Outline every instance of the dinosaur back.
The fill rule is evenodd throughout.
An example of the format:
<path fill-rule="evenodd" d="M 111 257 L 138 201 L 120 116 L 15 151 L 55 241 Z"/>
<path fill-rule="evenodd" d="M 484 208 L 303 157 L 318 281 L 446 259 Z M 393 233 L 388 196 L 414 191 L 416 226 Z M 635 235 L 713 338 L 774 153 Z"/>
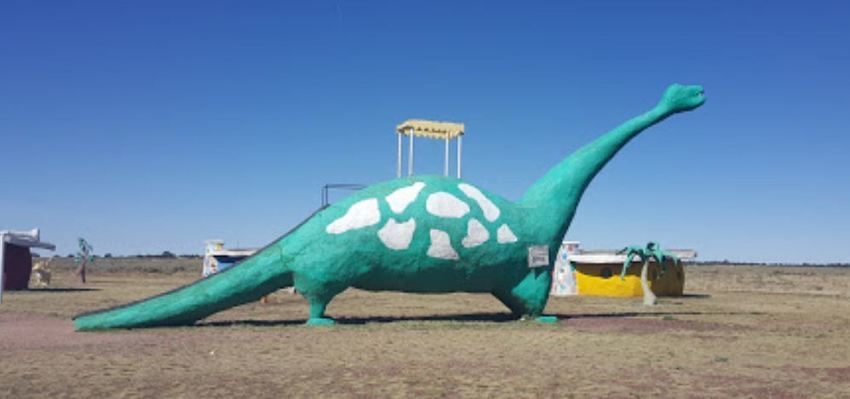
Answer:
<path fill-rule="evenodd" d="M 309 249 L 305 249 L 305 258 L 316 260 L 304 262 L 294 270 L 359 276 L 356 286 L 368 289 L 389 289 L 419 292 L 432 292 L 492 290 L 491 273 L 505 274 L 507 269 L 526 270 L 527 240 L 524 233 L 522 212 L 507 200 L 458 179 L 440 176 L 414 176 L 376 184 L 354 194 L 323 211 L 304 230 L 304 239 L 313 238 Z"/>

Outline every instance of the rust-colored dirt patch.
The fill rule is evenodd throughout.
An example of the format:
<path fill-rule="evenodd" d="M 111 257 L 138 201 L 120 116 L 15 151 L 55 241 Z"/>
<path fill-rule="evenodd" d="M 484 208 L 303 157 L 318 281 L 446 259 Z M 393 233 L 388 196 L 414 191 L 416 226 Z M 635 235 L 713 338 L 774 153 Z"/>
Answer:
<path fill-rule="evenodd" d="M 146 340 L 138 334 L 116 333 L 78 333 L 74 331 L 72 321 L 67 319 L 20 313 L 0 313 L 0 351 L 5 352 L 39 349 L 60 350 L 83 346 L 113 344 L 125 345 L 142 343 Z"/>
<path fill-rule="evenodd" d="M 827 383 L 834 383 L 850 381 L 850 367 L 804 367 L 788 365 L 780 369 L 786 373 L 807 379 L 821 381 Z"/>

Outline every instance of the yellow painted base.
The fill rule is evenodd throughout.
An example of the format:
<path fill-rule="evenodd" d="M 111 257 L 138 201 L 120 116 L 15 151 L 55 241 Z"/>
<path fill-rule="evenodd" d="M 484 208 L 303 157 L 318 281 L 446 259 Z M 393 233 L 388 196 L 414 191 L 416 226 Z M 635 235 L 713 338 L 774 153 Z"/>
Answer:
<path fill-rule="evenodd" d="M 640 281 L 640 274 L 643 263 L 636 259 L 629 269 L 624 279 L 619 278 L 623 264 L 588 264 L 582 263 L 574 264 L 576 272 L 576 279 L 578 295 L 624 297 L 643 297 L 643 292 Z M 682 296 L 684 286 L 684 270 L 681 264 L 676 265 L 671 260 L 667 264 L 667 270 L 660 278 L 656 278 L 662 270 L 657 263 L 650 263 L 648 273 L 648 280 L 651 288 L 656 296 Z"/>

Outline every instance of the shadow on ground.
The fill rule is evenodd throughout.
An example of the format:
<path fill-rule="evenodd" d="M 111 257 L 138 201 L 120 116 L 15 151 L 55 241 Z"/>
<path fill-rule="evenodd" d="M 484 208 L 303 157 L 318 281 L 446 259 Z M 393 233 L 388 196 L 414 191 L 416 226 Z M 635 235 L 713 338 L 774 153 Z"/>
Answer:
<path fill-rule="evenodd" d="M 79 292 L 100 291 L 100 288 L 28 288 L 27 290 L 13 291 L 6 291 L 9 293 L 28 293 L 26 292 L 35 293 L 58 293 Z"/>
<path fill-rule="evenodd" d="M 362 325 L 372 323 L 378 323 L 385 324 L 401 322 L 474 322 L 502 323 L 519 321 L 517 317 L 509 313 L 503 312 L 482 312 L 477 313 L 442 315 L 407 316 L 342 317 L 334 319 L 339 325 Z M 706 315 L 759 315 L 764 313 L 756 312 L 660 312 L 621 312 L 577 314 L 548 314 L 558 318 L 558 320 L 568 322 L 572 319 L 627 319 Z M 226 320 L 222 321 L 199 322 L 195 326 L 204 327 L 222 327 L 243 326 L 266 327 L 301 325 L 307 320 Z"/>

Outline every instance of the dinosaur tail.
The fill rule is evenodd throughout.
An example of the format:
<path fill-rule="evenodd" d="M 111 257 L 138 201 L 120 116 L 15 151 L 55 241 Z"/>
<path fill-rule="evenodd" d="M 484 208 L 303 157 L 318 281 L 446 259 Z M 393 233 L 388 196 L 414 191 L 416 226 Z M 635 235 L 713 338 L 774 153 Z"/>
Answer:
<path fill-rule="evenodd" d="M 112 308 L 81 314 L 74 318 L 75 329 L 79 331 L 100 330 L 119 328 L 135 328 L 189 325 L 212 314 L 235 306 L 254 301 L 279 289 L 293 285 L 293 275 L 289 268 L 290 257 L 285 256 L 286 238 L 296 231 L 324 208 L 318 209 L 299 224 L 277 239 L 251 256 L 229 269 L 168 292 L 149 298 Z"/>
<path fill-rule="evenodd" d="M 293 285 L 292 274 L 282 262 L 280 243 L 276 242 L 227 270 L 162 294 L 125 305 L 78 315 L 74 319 L 75 328 L 79 331 L 119 328 L 132 328 L 189 325 L 216 312 L 256 300 L 280 288 Z"/>

